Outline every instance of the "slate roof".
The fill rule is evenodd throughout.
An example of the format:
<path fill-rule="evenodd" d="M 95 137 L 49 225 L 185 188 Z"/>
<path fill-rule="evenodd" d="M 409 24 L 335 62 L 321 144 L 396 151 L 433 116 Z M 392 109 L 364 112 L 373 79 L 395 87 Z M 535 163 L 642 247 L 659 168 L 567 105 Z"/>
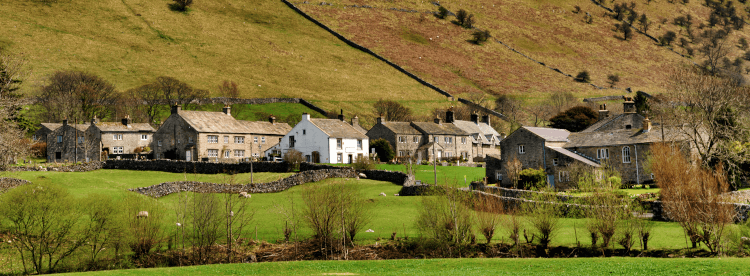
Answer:
<path fill-rule="evenodd" d="M 580 132 L 593 132 L 598 130 L 617 120 L 618 120 L 626 116 L 634 116 L 639 117 L 638 120 L 642 121 L 646 118 L 641 115 L 636 113 L 622 113 L 615 116 L 612 116 L 606 119 L 601 120 L 593 124 L 582 131 Z"/>
<path fill-rule="evenodd" d="M 596 167 L 601 167 L 598 163 L 593 161 L 567 149 L 556 147 L 546 147 L 550 149 L 557 152 L 567 156 L 591 166 Z"/>
<path fill-rule="evenodd" d="M 475 123 L 472 121 L 455 120 L 453 123 L 455 126 L 472 135 L 472 137 L 475 143 L 481 142 L 483 144 L 492 144 L 491 139 L 495 137 L 494 144 L 499 145 L 500 139 L 500 135 L 492 127 L 487 124 L 483 122 Z"/>
<path fill-rule="evenodd" d="M 121 122 L 101 122 L 95 124 L 100 131 L 105 132 L 154 132 L 156 131 L 152 126 L 147 123 L 132 123 L 127 126 L 122 124 Z"/>
<path fill-rule="evenodd" d="M 366 135 L 357 130 L 349 124 L 343 121 L 336 119 L 310 119 L 311 123 L 316 126 L 330 137 L 333 138 L 342 138 L 365 139 L 369 139 Z"/>
<path fill-rule="evenodd" d="M 41 125 L 53 131 L 63 125 L 60 123 L 41 123 Z"/>
<path fill-rule="evenodd" d="M 428 143 L 423 145 L 418 148 L 417 151 L 419 151 L 432 148 L 433 144 L 434 146 L 435 144 L 434 142 L 430 142 Z M 435 145 L 437 145 L 436 149 L 443 149 L 443 147 L 438 144 Z"/>
<path fill-rule="evenodd" d="M 186 111 L 180 110 L 178 113 L 184 120 L 198 132 L 211 133 L 252 133 L 246 126 L 235 119 L 231 116 L 221 112 L 193 111 Z"/>
<path fill-rule="evenodd" d="M 293 128 L 286 123 L 278 123 L 273 124 L 267 121 L 248 121 L 238 120 L 238 122 L 246 127 L 250 133 L 257 134 L 282 135 L 281 136 L 285 135 Z"/>
<path fill-rule="evenodd" d="M 468 136 L 469 134 L 451 123 L 447 123 L 437 124 L 433 122 L 412 122 L 411 124 L 415 127 L 419 129 L 427 134 L 432 135 L 447 135 Z"/>
<path fill-rule="evenodd" d="M 592 147 L 611 146 L 631 144 L 653 143 L 662 141 L 662 134 L 661 127 L 652 127 L 651 131 L 645 133 L 640 129 L 624 129 L 609 131 L 571 133 L 568 138 L 569 142 L 564 146 L 565 148 L 582 147 Z M 682 132 L 675 127 L 664 127 L 664 140 L 669 141 L 680 141 L 686 138 Z"/>
<path fill-rule="evenodd" d="M 356 124 L 354 125 L 352 125 L 355 129 L 356 130 L 363 134 L 365 134 L 369 131 L 365 129 L 360 126 L 361 125 Z"/>
<path fill-rule="evenodd" d="M 421 133 L 410 124 L 412 123 L 406 122 L 382 122 L 381 124 L 396 134 L 420 135 Z"/>
<path fill-rule="evenodd" d="M 547 128 L 537 127 L 530 127 L 524 126 L 523 128 L 529 131 L 542 138 L 546 141 L 553 142 L 567 142 L 568 138 L 571 133 L 564 129 Z"/>

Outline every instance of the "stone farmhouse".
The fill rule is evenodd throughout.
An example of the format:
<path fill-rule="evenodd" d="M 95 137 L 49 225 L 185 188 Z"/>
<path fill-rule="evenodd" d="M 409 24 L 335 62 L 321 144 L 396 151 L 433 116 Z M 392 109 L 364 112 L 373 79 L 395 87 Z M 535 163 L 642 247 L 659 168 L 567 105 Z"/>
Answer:
<path fill-rule="evenodd" d="M 309 114 L 303 113 L 302 120 L 283 137 L 280 143 L 266 151 L 266 155 L 282 155 L 290 150 L 296 150 L 302 153 L 306 162 L 323 163 L 353 163 L 358 158 L 368 158 L 369 138 L 354 126 L 352 125 L 356 122 L 358 126 L 358 120 L 353 120 L 352 124 L 346 123 L 342 114 L 338 119 L 311 119 Z"/>
<path fill-rule="evenodd" d="M 38 130 L 33 134 L 32 139 L 33 142 L 46 142 L 47 136 L 49 134 L 58 128 L 63 125 L 60 123 L 41 123 Z"/>
<path fill-rule="evenodd" d="M 247 160 L 251 158 L 261 158 L 263 152 L 279 143 L 280 139 L 292 129 L 288 124 L 276 122 L 274 117 L 270 118 L 268 122 L 252 122 L 237 120 L 231 116 L 231 109 L 228 105 L 223 108 L 223 112 L 189 111 L 181 110 L 181 106 L 176 105 L 171 108 L 171 113 L 154 135 L 154 159 L 174 159 L 190 161 L 230 161 Z"/>
<path fill-rule="evenodd" d="M 499 148 L 502 138 L 498 132 L 490 126 L 490 119 L 489 115 L 482 116 L 482 121 L 479 121 L 479 114 L 472 114 L 470 120 L 471 121 L 457 120 L 452 121 L 454 125 L 464 131 L 470 134 L 472 141 L 472 150 L 471 159 L 476 158 L 481 158 L 478 160 L 483 160 L 487 154 L 500 155 L 500 148 Z"/>
<path fill-rule="evenodd" d="M 476 130 L 463 121 L 456 124 L 454 119 L 453 112 L 449 110 L 446 114 L 446 121 L 437 118 L 432 122 L 386 122 L 382 116 L 377 119 L 377 123 L 366 133 L 370 139 L 384 139 L 388 141 L 396 154 L 397 158 L 413 157 L 419 162 L 423 160 L 431 162 L 436 158 L 439 160 L 457 157 L 461 157 L 470 162 L 477 156 L 480 150 L 474 147 L 474 136 L 462 129 L 459 124 L 473 131 Z M 477 130 L 476 135 L 484 135 L 484 132 Z"/>
<path fill-rule="evenodd" d="M 68 120 L 63 120 L 61 125 L 46 135 L 47 149 L 47 162 L 82 162 L 99 161 L 101 158 L 100 154 L 101 150 L 101 138 L 98 130 L 90 124 L 68 124 Z"/>
<path fill-rule="evenodd" d="M 128 115 L 119 122 L 99 122 L 95 117 L 92 121 L 92 128 L 94 128 L 99 132 L 101 139 L 102 152 L 106 152 L 108 154 L 107 158 L 123 158 L 128 157 L 132 158 L 138 147 L 142 150 L 146 147 L 151 147 L 153 139 L 153 135 L 156 131 L 149 123 L 133 123 Z"/>
<path fill-rule="evenodd" d="M 647 170 L 646 161 L 650 146 L 655 143 L 665 141 L 681 143 L 687 145 L 687 141 L 678 128 L 661 126 L 655 127 L 650 120 L 636 113 L 635 104 L 629 97 L 624 103 L 624 113 L 616 116 L 609 116 L 606 106 L 600 107 L 600 120 L 581 132 L 571 133 L 562 129 L 531 127 L 522 127 L 515 131 L 501 142 L 501 155 L 488 156 L 486 174 L 489 183 L 500 183 L 506 187 L 512 184 L 508 176 L 508 163 L 516 157 L 521 163 L 523 168 L 543 168 L 547 174 L 547 182 L 553 186 L 557 185 L 568 186 L 570 179 L 568 166 L 576 163 L 597 168 L 606 165 L 620 172 L 623 183 L 630 184 L 646 183 L 653 180 L 653 175 Z"/>

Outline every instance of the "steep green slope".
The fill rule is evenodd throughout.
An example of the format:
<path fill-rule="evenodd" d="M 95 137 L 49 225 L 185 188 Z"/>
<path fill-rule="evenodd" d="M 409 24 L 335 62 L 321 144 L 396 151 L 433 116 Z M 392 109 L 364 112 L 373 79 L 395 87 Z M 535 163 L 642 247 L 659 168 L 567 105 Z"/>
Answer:
<path fill-rule="evenodd" d="M 40 1 L 18 0 L 4 0 L 0 6 L 0 47 L 14 53 L 23 53 L 29 60 L 34 73 L 22 88 L 29 93 L 43 83 L 46 77 L 54 71 L 73 69 L 93 72 L 112 82 L 121 90 L 132 88 L 163 75 L 175 77 L 199 88 L 213 90 L 224 80 L 237 81 L 244 97 L 299 97 L 319 101 L 375 101 L 382 98 L 401 100 L 433 100 L 446 101 L 444 97 L 426 88 L 380 61 L 345 44 L 300 16 L 278 0 L 263 0 L 245 1 L 236 0 L 196 1 L 187 14 L 169 10 L 170 0 L 65 0 L 44 4 Z M 334 108 L 335 104 L 324 103 L 323 108 Z"/>

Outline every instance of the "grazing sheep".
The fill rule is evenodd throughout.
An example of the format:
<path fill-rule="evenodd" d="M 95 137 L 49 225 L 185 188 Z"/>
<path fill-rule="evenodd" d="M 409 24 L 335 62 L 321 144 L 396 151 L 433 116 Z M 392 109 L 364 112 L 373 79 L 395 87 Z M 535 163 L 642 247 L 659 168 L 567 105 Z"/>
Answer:
<path fill-rule="evenodd" d="M 240 197 L 247 198 L 251 198 L 251 194 L 249 194 L 246 192 L 240 192 L 239 195 Z"/>
<path fill-rule="evenodd" d="M 136 217 L 139 218 L 148 218 L 149 214 L 147 211 L 142 211 L 138 212 L 138 213 Z"/>

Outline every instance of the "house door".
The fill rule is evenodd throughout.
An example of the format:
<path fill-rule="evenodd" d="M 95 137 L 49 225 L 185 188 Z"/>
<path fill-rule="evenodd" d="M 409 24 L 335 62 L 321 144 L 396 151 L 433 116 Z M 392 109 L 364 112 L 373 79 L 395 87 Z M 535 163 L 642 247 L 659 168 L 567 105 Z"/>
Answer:
<path fill-rule="evenodd" d="M 185 152 L 186 160 L 187 161 L 191 161 L 191 152 L 192 151 L 188 150 Z"/>
<path fill-rule="evenodd" d="M 351 164 L 353 163 L 353 156 L 354 155 L 350 154 L 348 156 L 348 163 Z"/>
<path fill-rule="evenodd" d="M 551 187 L 554 187 L 555 186 L 554 181 L 554 176 L 553 174 L 551 175 L 547 175 L 548 183 Z"/>
<path fill-rule="evenodd" d="M 440 161 L 442 157 L 442 152 L 443 151 L 439 150 L 437 152 L 437 159 L 435 160 Z"/>
<path fill-rule="evenodd" d="M 312 162 L 315 163 L 320 163 L 320 156 L 319 152 L 315 151 L 313 151 L 312 154 Z"/>

